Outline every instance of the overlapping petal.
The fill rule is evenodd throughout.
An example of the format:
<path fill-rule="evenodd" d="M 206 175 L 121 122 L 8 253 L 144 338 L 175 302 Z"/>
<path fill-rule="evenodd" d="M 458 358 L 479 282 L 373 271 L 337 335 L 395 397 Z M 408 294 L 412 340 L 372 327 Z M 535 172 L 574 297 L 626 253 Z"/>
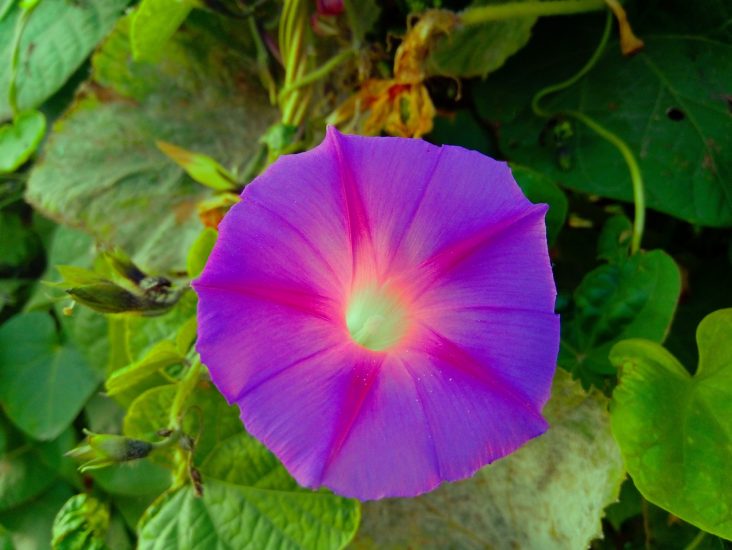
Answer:
<path fill-rule="evenodd" d="M 280 458 L 299 483 L 312 487 L 324 485 L 341 494 L 363 499 L 415 495 L 433 488 L 442 481 L 465 478 L 481 466 L 508 454 L 547 428 L 540 411 L 547 398 L 558 347 L 558 319 L 553 312 L 555 292 L 546 246 L 543 206 L 533 206 L 522 194 L 506 165 L 457 147 L 436 147 L 418 140 L 343 136 L 331 129 L 324 143 L 307 153 L 282 158 L 250 185 L 220 226 L 220 237 L 201 278 L 193 284 L 200 297 L 198 350 L 222 393 L 240 407 L 245 426 Z M 398 308 L 399 336 L 384 349 L 367 346 L 346 322 L 354 295 L 360 295 L 359 312 L 378 300 L 383 298 L 361 330 Z"/>

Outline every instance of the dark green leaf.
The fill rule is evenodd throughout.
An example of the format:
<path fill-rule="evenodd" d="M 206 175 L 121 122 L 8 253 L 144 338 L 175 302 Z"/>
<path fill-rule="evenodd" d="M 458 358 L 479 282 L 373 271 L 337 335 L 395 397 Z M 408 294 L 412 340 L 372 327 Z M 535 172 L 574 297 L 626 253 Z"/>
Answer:
<path fill-rule="evenodd" d="M 724 153 L 732 148 L 732 118 L 727 99 L 732 87 L 732 46 L 703 36 L 658 34 L 648 31 L 644 36 L 646 49 L 629 60 L 620 56 L 616 42 L 609 44 L 598 64 L 577 84 L 542 100 L 542 109 L 553 113 L 574 110 L 585 114 L 625 141 L 639 162 L 645 182 L 647 203 L 650 207 L 694 223 L 716 226 L 732 224 L 732 157 Z M 625 162 L 616 148 L 580 123 L 568 118 L 572 136 L 556 137 L 555 132 L 562 118 L 547 122 L 531 113 L 529 99 L 533 93 L 577 71 L 590 55 L 591 47 L 568 40 L 559 45 L 553 36 L 528 48 L 526 54 L 488 80 L 474 92 L 484 117 L 501 125 L 501 147 L 510 160 L 532 167 L 571 188 L 617 199 L 632 200 L 632 187 Z M 551 60 L 547 56 L 548 47 L 552 50 Z"/>
<path fill-rule="evenodd" d="M 729 465 L 732 461 L 732 433 L 729 428 L 732 415 L 732 309 L 724 309 L 708 315 L 698 327 L 697 336 L 700 358 L 697 371 L 693 377 L 668 351 L 654 342 L 638 339 L 621 341 L 612 349 L 611 360 L 620 371 L 620 382 L 613 395 L 611 418 L 613 433 L 621 448 L 626 465 L 636 485 L 645 498 L 704 530 L 732 540 L 732 478 L 729 474 Z"/>
<path fill-rule="evenodd" d="M 171 471 L 147 459 L 140 459 L 133 463 L 113 465 L 106 468 L 95 470 L 91 473 L 95 480 L 104 491 L 111 494 L 134 497 L 151 495 L 156 497 L 171 486 Z"/>
<path fill-rule="evenodd" d="M 513 165 L 511 169 L 514 177 L 528 199 L 534 203 L 545 203 L 550 207 L 546 215 L 547 236 L 550 244 L 554 242 L 566 219 L 568 204 L 566 196 L 552 180 L 544 175 L 525 167 Z"/>
<path fill-rule="evenodd" d="M 0 437 L 6 440 L 5 449 L 0 448 L 0 506 L 1 511 L 17 506 L 33 498 L 50 487 L 53 482 L 57 477 L 64 461 L 63 454 L 71 448 L 74 443 L 73 433 L 69 430 L 60 435 L 56 440 L 44 443 L 28 440 L 18 433 L 0 416 Z"/>
<path fill-rule="evenodd" d="M 490 156 L 495 156 L 490 138 L 487 132 L 468 110 L 460 110 L 452 114 L 435 117 L 434 126 L 428 137 L 430 142 L 438 144 L 445 144 L 456 145 L 481 152 Z"/>
<path fill-rule="evenodd" d="M 0 522 L 9 531 L 16 550 L 49 550 L 51 546 L 51 530 L 54 519 L 58 511 L 67 499 L 73 494 L 69 486 L 64 483 L 59 482 L 36 499 L 18 508 L 0 514 Z"/>
<path fill-rule="evenodd" d="M 510 19 L 473 26 L 459 27 L 442 38 L 427 61 L 430 73 L 459 78 L 485 76 L 502 66 L 508 58 L 515 53 L 529 41 L 532 28 L 536 21 L 537 17 L 518 17 Z M 507 0 L 477 0 L 470 5 L 477 6 L 505 3 Z"/>
<path fill-rule="evenodd" d="M 680 293 L 680 272 L 672 258 L 661 250 L 637 253 L 622 263 L 604 265 L 594 270 L 587 275 L 574 293 L 574 311 L 562 323 L 562 342 L 558 364 L 582 379 L 585 384 L 593 382 L 601 385 L 602 376 L 611 376 L 616 372 L 607 357 L 613 345 L 623 338 L 640 337 L 660 342 L 665 338 L 670 326 Z"/>
<path fill-rule="evenodd" d="M 629 254 L 632 232 L 632 223 L 626 216 L 620 215 L 616 215 L 608 219 L 603 228 L 598 243 L 598 258 L 606 261 L 610 263 L 618 263 L 623 261 L 627 258 Z"/>
<path fill-rule="evenodd" d="M 0 215 L 0 252 L 0 274 L 22 270 L 25 264 L 29 263 L 42 251 L 39 238 L 32 229 L 25 224 L 19 214 L 10 210 L 1 210 Z"/>

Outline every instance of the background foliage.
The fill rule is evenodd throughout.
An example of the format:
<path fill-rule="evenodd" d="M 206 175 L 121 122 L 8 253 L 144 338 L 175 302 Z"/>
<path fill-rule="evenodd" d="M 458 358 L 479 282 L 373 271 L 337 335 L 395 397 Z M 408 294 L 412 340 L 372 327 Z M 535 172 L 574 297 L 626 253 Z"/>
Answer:
<path fill-rule="evenodd" d="M 628 20 L 646 46 L 631 57 L 620 54 L 630 28 L 610 15 L 610 0 L 388 0 L 258 0 L 1 0 L 0 13 L 0 549 L 253 548 L 729 548 L 732 535 L 732 226 L 732 4 L 724 0 L 645 0 L 625 3 Z M 200 272 L 216 238 L 216 224 L 251 179 L 282 154 L 305 150 L 320 142 L 327 122 L 359 133 L 389 133 L 471 148 L 510 162 L 519 183 L 532 201 L 549 203 L 547 225 L 562 317 L 562 341 L 552 398 L 545 412 L 552 426 L 547 434 L 467 480 L 444 486 L 423 497 L 364 503 L 300 488 L 271 454 L 244 431 L 236 411 L 216 392 L 195 352 L 195 297 L 187 284 Z"/>

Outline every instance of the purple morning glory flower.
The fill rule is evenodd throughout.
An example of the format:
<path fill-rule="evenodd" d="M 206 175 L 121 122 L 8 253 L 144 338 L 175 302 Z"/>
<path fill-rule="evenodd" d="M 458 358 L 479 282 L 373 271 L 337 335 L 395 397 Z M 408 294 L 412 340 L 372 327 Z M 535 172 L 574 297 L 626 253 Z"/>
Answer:
<path fill-rule="evenodd" d="M 246 429 L 273 451 L 302 486 L 326 486 L 338 494 L 361 499 L 417 495 L 435 488 L 441 482 L 466 478 L 482 466 L 508 454 L 548 428 L 540 412 L 548 397 L 558 349 L 559 321 L 554 311 L 555 290 L 545 236 L 544 216 L 547 206 L 530 204 L 516 184 L 507 165 L 456 146 L 437 147 L 415 139 L 345 136 L 331 127 L 324 142 L 309 152 L 282 157 L 244 190 L 241 201 L 223 219 L 218 240 L 202 276 L 193 283 L 200 300 L 198 350 L 220 392 L 239 407 Z"/>

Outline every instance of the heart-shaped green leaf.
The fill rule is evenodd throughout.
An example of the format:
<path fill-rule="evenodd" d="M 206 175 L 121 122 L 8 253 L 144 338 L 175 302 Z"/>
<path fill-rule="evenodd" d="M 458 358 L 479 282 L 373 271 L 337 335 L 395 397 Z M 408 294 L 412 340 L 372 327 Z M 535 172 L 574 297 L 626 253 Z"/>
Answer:
<path fill-rule="evenodd" d="M 700 361 L 694 377 L 664 348 L 653 342 L 637 339 L 622 341 L 613 348 L 609 359 L 621 370 L 620 383 L 614 392 L 611 410 L 611 421 L 613 433 L 621 448 L 629 473 L 645 498 L 698 527 L 725 538 L 732 539 L 732 378 L 732 309 L 723 309 L 710 314 L 700 324 L 697 331 Z"/>
<path fill-rule="evenodd" d="M 28 160 L 35 151 L 43 138 L 46 128 L 46 120 L 44 115 L 37 111 L 27 111 L 17 116 L 13 121 L 0 126 L 0 174 L 13 172 Z"/>
<path fill-rule="evenodd" d="M 45 312 L 31 312 L 14 317 L 0 328 L 0 402 L 9 418 L 26 433 L 35 438 L 44 440 L 56 437 L 72 422 L 98 384 L 97 374 L 91 370 L 84 357 L 76 348 L 60 344 L 53 319 Z"/>

